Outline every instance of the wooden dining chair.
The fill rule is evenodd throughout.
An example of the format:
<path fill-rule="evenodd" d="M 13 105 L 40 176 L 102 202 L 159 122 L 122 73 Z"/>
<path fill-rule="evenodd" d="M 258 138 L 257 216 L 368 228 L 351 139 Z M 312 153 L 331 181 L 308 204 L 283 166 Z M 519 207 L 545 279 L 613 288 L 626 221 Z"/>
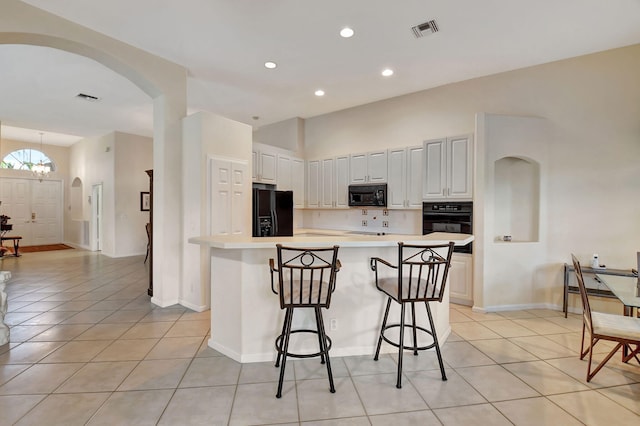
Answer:
<path fill-rule="evenodd" d="M 582 340 L 580 352 L 581 361 L 589 353 L 587 368 L 587 383 L 591 380 L 621 347 L 625 347 L 628 355 L 623 355 L 623 361 L 627 362 L 633 358 L 640 364 L 638 353 L 640 346 L 640 318 L 597 312 L 591 312 L 580 264 L 576 257 L 571 254 L 583 306 L 583 321 Z M 608 354 L 597 366 L 592 372 L 591 369 L 594 346 L 601 340 L 611 341 L 616 343 L 615 347 Z M 585 350 L 585 340 L 586 330 L 589 334 L 588 346 Z"/>

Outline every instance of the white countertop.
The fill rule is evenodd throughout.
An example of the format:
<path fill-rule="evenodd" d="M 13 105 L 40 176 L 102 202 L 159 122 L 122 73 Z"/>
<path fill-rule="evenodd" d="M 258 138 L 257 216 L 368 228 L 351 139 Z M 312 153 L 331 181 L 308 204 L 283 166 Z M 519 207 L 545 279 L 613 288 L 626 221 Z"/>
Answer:
<path fill-rule="evenodd" d="M 466 245 L 474 240 L 473 235 L 465 234 L 438 232 L 425 235 L 392 234 L 382 235 L 366 235 L 354 233 L 350 231 L 342 231 L 311 229 L 297 229 L 293 237 L 271 237 L 229 236 L 203 236 L 189 238 L 189 243 L 198 244 L 220 249 L 240 249 L 273 248 L 276 243 L 296 247 L 325 247 L 335 245 L 343 247 L 387 247 L 396 246 L 399 241 L 409 244 L 445 244 L 452 240 L 458 246 Z"/>

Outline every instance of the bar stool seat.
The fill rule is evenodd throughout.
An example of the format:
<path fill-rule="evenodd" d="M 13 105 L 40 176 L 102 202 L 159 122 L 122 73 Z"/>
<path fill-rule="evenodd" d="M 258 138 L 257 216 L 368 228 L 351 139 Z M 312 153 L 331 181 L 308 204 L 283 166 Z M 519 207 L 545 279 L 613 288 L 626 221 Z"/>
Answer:
<path fill-rule="evenodd" d="M 329 354 L 332 344 L 331 339 L 326 335 L 321 308 L 329 308 L 332 294 L 335 289 L 336 275 L 341 266 L 338 256 L 338 245 L 330 248 L 299 248 L 287 247 L 277 244 L 277 268 L 274 259 L 269 260 L 271 275 L 271 284 L 273 293 L 279 295 L 280 307 L 286 311 L 281 332 L 274 341 L 277 354 L 275 366 L 280 368 L 279 382 L 276 397 L 280 398 L 282 394 L 282 389 L 287 357 L 302 358 L 320 357 L 321 363 L 326 364 L 331 393 L 335 392 Z M 311 353 L 297 353 L 290 350 L 289 346 L 291 335 L 296 333 L 307 334 L 316 334 L 318 342 L 318 351 Z M 294 309 L 309 308 L 314 310 L 316 329 L 292 329 L 292 322 Z"/>
<path fill-rule="evenodd" d="M 397 388 L 402 388 L 402 363 L 404 350 L 411 350 L 416 356 L 420 350 L 435 349 L 439 364 L 443 381 L 447 380 L 434 323 L 429 302 L 441 302 L 444 294 L 454 243 L 435 245 L 408 245 L 398 242 L 398 264 L 394 265 L 387 261 L 377 257 L 371 258 L 370 265 L 375 274 L 376 287 L 387 296 L 387 303 L 381 327 L 374 360 L 378 361 L 382 340 L 398 348 Z M 428 328 L 417 325 L 415 302 L 424 302 L 428 319 Z M 387 324 L 392 300 L 400 305 L 400 323 Z M 418 331 L 428 334 L 432 339 L 431 343 L 419 345 L 418 340 Z M 395 276 L 391 277 L 379 276 L 380 265 L 395 271 Z M 399 339 L 394 340 L 386 336 L 386 332 L 395 328 L 399 329 Z M 412 344 L 405 344 L 404 333 L 406 328 L 411 329 L 413 340 Z M 405 320 L 405 305 L 411 305 L 411 321 L 407 324 Z"/>

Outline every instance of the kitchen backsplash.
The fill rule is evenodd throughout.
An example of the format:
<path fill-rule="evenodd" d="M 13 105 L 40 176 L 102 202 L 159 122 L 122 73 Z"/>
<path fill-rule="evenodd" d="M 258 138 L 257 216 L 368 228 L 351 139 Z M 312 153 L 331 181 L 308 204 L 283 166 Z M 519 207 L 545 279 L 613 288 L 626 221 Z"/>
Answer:
<path fill-rule="evenodd" d="M 297 227 L 315 229 L 326 229 L 371 232 L 382 232 L 390 234 L 422 234 L 422 210 L 386 210 L 366 207 L 366 208 L 334 209 L 305 209 L 296 211 L 298 218 L 302 212 L 302 223 L 296 222 Z"/>

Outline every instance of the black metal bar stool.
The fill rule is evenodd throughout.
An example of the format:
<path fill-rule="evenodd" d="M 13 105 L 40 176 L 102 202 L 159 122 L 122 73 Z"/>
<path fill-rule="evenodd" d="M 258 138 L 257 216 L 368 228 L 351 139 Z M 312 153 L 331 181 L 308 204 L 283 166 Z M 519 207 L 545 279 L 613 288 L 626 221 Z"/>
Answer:
<path fill-rule="evenodd" d="M 441 302 L 444 294 L 454 243 L 435 245 L 410 245 L 398 242 L 398 262 L 397 266 L 377 257 L 371 258 L 370 265 L 375 274 L 376 287 L 388 296 L 387 303 L 374 358 L 377 362 L 383 340 L 399 349 L 398 357 L 397 388 L 401 388 L 403 350 L 412 350 L 416 356 L 419 350 L 435 348 L 442 376 L 443 381 L 447 380 L 429 302 Z M 424 302 L 426 309 L 429 325 L 429 329 L 416 325 L 415 302 Z M 387 324 L 390 307 L 392 300 L 400 304 L 400 324 Z M 397 270 L 397 277 L 378 277 L 379 264 Z M 418 330 L 431 335 L 433 342 L 427 345 L 419 346 L 417 338 Z M 393 341 L 385 336 L 385 332 L 393 328 L 399 328 L 399 341 Z M 413 341 L 413 345 L 405 345 L 404 340 L 405 327 L 411 328 Z M 405 307 L 409 303 L 411 307 L 411 324 L 405 324 Z M 445 255 L 439 252 L 447 251 Z"/>
<path fill-rule="evenodd" d="M 272 291 L 280 297 L 280 308 L 286 310 L 281 333 L 276 339 L 275 344 L 278 353 L 275 366 L 280 368 L 279 382 L 276 397 L 281 398 L 283 381 L 287 357 L 306 358 L 320 356 L 322 364 L 326 363 L 331 393 L 335 392 L 330 362 L 329 353 L 331 346 L 331 339 L 326 335 L 322 315 L 321 308 L 329 308 L 332 293 L 335 289 L 336 275 L 341 266 L 338 256 L 338 245 L 330 248 L 299 248 L 287 247 L 277 244 L 277 269 L 274 264 L 274 259 L 269 259 Z M 319 348 L 318 352 L 307 354 L 297 354 L 289 351 L 290 336 L 295 333 L 310 333 L 317 334 Z M 316 330 L 306 329 L 298 329 L 292 330 L 293 313 L 295 308 L 310 308 L 314 309 L 316 323 Z M 273 277 L 277 274 L 277 284 Z"/>

